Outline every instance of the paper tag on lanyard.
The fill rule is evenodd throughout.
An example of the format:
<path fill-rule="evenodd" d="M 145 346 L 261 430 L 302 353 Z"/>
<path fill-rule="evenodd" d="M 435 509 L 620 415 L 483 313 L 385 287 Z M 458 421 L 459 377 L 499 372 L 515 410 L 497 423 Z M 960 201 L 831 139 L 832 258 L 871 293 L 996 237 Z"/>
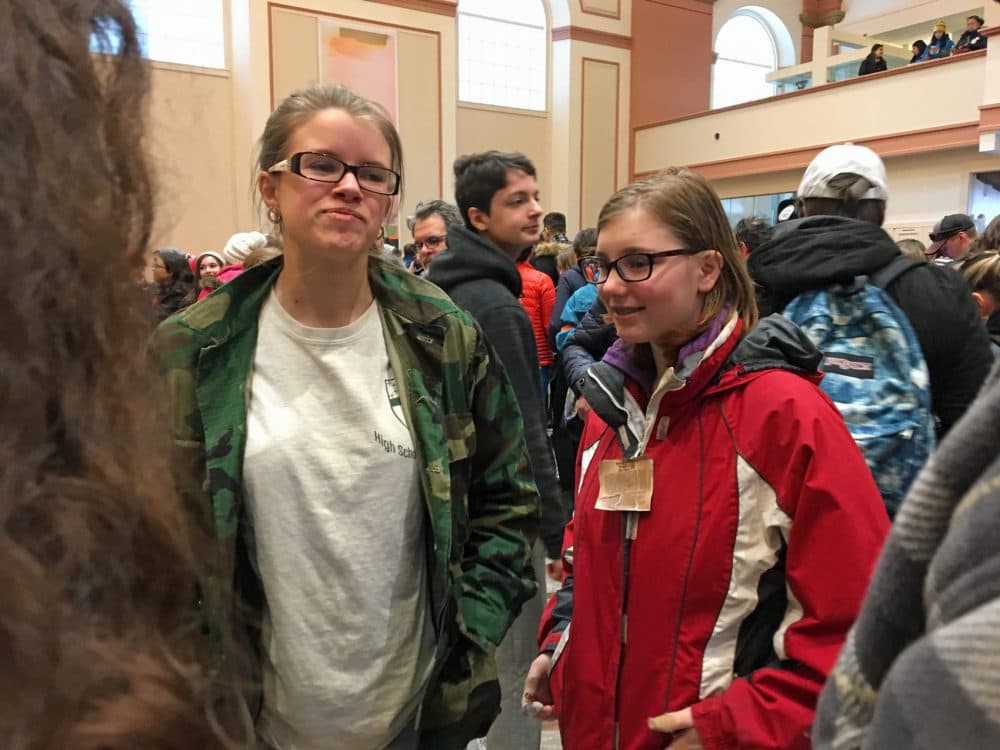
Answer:
<path fill-rule="evenodd" d="M 650 511 L 653 488 L 653 460 L 645 455 L 633 460 L 602 460 L 599 466 L 599 493 L 595 506 L 598 510 L 613 511 L 637 511 L 646 512 Z"/>

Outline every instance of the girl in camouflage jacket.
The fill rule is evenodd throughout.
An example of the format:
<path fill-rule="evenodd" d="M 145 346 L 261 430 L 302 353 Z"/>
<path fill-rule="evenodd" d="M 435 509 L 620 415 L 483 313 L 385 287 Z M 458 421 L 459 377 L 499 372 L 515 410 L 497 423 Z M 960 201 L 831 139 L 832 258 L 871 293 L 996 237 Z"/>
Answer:
<path fill-rule="evenodd" d="M 381 110 L 339 86 L 296 91 L 273 112 L 262 136 L 258 187 L 284 243 L 284 256 L 249 270 L 216 293 L 166 321 L 157 332 L 155 349 L 170 392 L 174 443 L 182 466 L 189 467 L 189 494 L 213 513 L 219 554 L 208 562 L 214 583 L 201 597 L 207 620 L 222 636 L 249 630 L 262 690 L 249 702 L 263 746 L 459 748 L 486 731 L 498 712 L 500 694 L 492 652 L 535 587 L 528 556 L 538 524 L 538 498 L 523 445 L 521 416 L 508 379 L 478 327 L 435 286 L 371 254 L 398 191 L 402 161 L 398 135 Z"/>

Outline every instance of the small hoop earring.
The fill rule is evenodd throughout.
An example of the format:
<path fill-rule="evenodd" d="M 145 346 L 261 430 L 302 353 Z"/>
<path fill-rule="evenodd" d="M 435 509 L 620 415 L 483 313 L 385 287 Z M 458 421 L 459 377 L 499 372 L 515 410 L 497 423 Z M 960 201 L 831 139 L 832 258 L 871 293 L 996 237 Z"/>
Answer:
<path fill-rule="evenodd" d="M 376 239 L 380 240 L 384 240 L 385 236 L 385 227 L 381 225 L 379 232 L 379 233 Z"/>
<path fill-rule="evenodd" d="M 270 208 L 267 212 L 267 218 L 274 224 L 280 224 L 282 220 L 280 213 L 274 208 Z"/>

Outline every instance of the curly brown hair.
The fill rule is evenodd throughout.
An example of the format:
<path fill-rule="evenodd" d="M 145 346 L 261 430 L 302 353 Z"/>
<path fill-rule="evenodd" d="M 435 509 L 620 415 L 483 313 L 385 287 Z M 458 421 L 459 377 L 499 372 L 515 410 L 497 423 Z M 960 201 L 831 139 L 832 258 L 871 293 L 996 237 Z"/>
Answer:
<path fill-rule="evenodd" d="M 163 397 L 143 354 L 151 326 L 149 308 L 132 281 L 149 242 L 154 191 L 143 146 L 143 109 L 150 80 L 133 19 L 122 0 L 8 0 L 0 4 L 0 28 L 9 30 L 0 49 L 0 165 L 0 225 L 4 226 L 8 271 L 0 276 L 0 296 L 5 302 L 0 337 L 0 408 L 6 420 L 0 441 L 0 592 L 0 735 L 10 747 L 94 749 L 143 748 L 183 749 L 234 746 L 223 705 L 233 705 L 200 624 L 198 609 L 199 572 L 210 550 L 207 519 L 178 500 L 172 475 Z"/>

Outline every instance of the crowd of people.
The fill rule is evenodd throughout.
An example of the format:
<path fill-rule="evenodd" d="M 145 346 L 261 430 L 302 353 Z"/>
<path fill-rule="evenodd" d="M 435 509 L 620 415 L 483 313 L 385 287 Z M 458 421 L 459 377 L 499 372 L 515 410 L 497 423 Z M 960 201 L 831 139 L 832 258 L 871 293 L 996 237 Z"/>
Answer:
<path fill-rule="evenodd" d="M 953 40 L 947 30 L 947 25 L 943 20 L 936 22 L 928 41 L 916 40 L 911 47 L 912 55 L 910 63 L 914 63 L 929 60 L 941 59 L 971 51 L 986 49 L 988 42 L 988 37 L 981 33 L 985 23 L 984 19 L 978 15 L 970 15 L 966 21 L 966 28 L 960 36 L 957 42 Z"/>
<path fill-rule="evenodd" d="M 454 203 L 428 195 L 408 221 L 414 245 L 397 256 L 383 239 L 405 183 L 402 138 L 386 110 L 339 85 L 312 85 L 281 100 L 265 122 L 256 153 L 255 187 L 267 225 L 193 257 L 167 247 L 151 253 L 152 287 L 135 293 L 153 227 L 153 171 L 142 147 L 149 74 L 132 14 L 121 0 L 10 0 L 0 17 L 21 31 L 0 52 L 0 90 L 17 91 L 5 113 L 0 210 L 14 261 L 3 282 L 9 317 L 0 340 L 0 400 L 11 424 L 1 445 L 4 672 L 0 730 L 17 747 L 461 750 L 485 737 L 489 750 L 538 748 L 540 720 L 556 721 L 567 750 L 994 747 L 999 745 L 1000 509 L 1000 217 L 979 234 L 970 216 L 948 213 L 933 228 L 930 247 L 899 247 L 882 228 L 890 198 L 884 163 L 868 148 L 840 143 L 817 154 L 774 222 L 754 216 L 732 229 L 712 184 L 691 170 L 671 167 L 619 189 L 570 243 L 564 214 L 544 211 L 535 166 L 525 154 L 488 151 L 456 159 Z"/>
<path fill-rule="evenodd" d="M 159 248 L 152 253 L 149 274 L 151 281 L 147 284 L 144 273 L 140 284 L 151 300 L 155 322 L 159 322 L 202 299 L 227 282 L 237 277 L 246 269 L 277 256 L 280 252 L 281 244 L 277 238 L 255 231 L 234 234 L 220 252 L 208 251 L 193 255 L 174 248 Z"/>
<path fill-rule="evenodd" d="M 956 43 L 947 31 L 947 25 L 943 20 L 936 22 L 928 41 L 921 39 L 915 40 L 911 46 L 912 57 L 909 62 L 914 63 L 945 58 L 967 52 L 986 49 L 989 38 L 981 32 L 986 21 L 979 15 L 972 15 L 967 18 L 966 27 Z M 874 43 L 859 68 L 858 77 L 888 70 L 884 54 L 884 44 Z"/>

